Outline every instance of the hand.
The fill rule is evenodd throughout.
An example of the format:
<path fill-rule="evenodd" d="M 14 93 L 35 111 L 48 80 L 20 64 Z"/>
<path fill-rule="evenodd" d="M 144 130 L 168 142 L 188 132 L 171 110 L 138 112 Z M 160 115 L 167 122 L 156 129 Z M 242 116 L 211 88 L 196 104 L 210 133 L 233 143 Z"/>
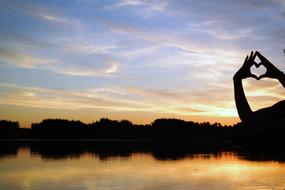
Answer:
<path fill-rule="evenodd" d="M 250 57 L 247 56 L 242 66 L 237 72 L 234 76 L 234 79 L 239 79 L 239 80 L 251 77 L 257 79 L 255 80 L 259 80 L 259 78 L 255 75 L 250 72 L 250 70 L 251 66 L 255 64 L 256 66 L 256 63 L 254 61 L 256 54 L 252 54 L 254 53 L 251 51 Z M 258 65 L 257 66 L 258 68 Z"/>
<path fill-rule="evenodd" d="M 258 81 L 259 80 L 266 77 L 270 78 L 274 78 L 278 79 L 283 73 L 278 69 L 268 60 L 263 56 L 260 52 L 256 51 L 255 55 L 258 56 L 261 61 L 262 62 L 258 65 L 262 65 L 261 64 L 265 66 L 267 70 L 266 73 L 258 77 Z"/>

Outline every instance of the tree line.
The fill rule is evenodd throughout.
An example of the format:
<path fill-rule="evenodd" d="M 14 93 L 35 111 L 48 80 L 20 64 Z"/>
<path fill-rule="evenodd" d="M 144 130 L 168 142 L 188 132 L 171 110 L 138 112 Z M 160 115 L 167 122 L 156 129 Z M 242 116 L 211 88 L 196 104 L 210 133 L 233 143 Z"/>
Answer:
<path fill-rule="evenodd" d="M 200 123 L 191 121 L 186 121 L 178 119 L 168 119 L 164 118 L 154 120 L 151 124 L 139 125 L 135 124 L 127 120 L 112 120 L 107 118 L 103 118 L 99 120 L 88 124 L 79 121 L 63 119 L 45 119 L 38 123 L 33 123 L 30 128 L 21 128 L 18 122 L 2 120 L 0 122 L 0 140 L 15 139 L 74 139 L 72 140 L 81 139 L 110 140 L 135 140 L 154 141 L 179 144 L 212 145 L 242 145 L 244 144 L 256 146 L 263 146 L 273 144 L 280 145 L 284 145 L 283 139 L 285 132 L 284 121 L 279 121 L 275 123 L 267 124 L 259 124 L 239 123 L 231 126 L 218 123 L 214 123 L 204 122 Z"/>

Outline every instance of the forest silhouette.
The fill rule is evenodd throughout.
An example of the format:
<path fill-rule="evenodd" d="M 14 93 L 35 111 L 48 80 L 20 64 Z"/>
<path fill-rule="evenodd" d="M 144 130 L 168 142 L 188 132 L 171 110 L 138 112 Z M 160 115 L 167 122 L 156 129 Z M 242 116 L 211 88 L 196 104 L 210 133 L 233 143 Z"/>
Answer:
<path fill-rule="evenodd" d="M 35 140 L 48 141 L 98 141 L 107 141 L 114 142 L 118 141 L 149 142 L 156 142 L 166 144 L 170 147 L 172 144 L 177 149 L 187 145 L 195 147 L 229 147 L 236 146 L 259 147 L 264 147 L 268 146 L 277 148 L 285 145 L 284 139 L 285 129 L 283 120 L 279 120 L 269 125 L 268 123 L 263 124 L 257 123 L 239 123 L 231 126 L 223 125 L 216 123 L 212 124 L 208 122 L 199 123 L 195 122 L 176 119 L 157 119 L 150 124 L 142 125 L 138 125 L 126 120 L 119 121 L 103 118 L 95 122 L 87 124 L 78 121 L 62 119 L 46 119 L 39 123 L 33 123 L 31 128 L 21 128 L 17 122 L 7 121 L 4 120 L 0 121 L 0 137 L 1 141 L 31 141 Z"/>

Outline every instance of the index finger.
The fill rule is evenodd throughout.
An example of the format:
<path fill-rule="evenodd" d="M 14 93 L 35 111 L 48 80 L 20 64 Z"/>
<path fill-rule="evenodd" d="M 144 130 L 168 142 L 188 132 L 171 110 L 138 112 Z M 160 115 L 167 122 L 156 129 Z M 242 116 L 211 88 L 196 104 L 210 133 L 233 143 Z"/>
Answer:
<path fill-rule="evenodd" d="M 248 66 L 252 66 L 254 64 L 255 54 L 254 55 L 252 50 L 251 53 L 248 59 L 247 60 L 246 65 Z"/>
<path fill-rule="evenodd" d="M 260 52 L 256 51 L 256 55 L 258 56 L 262 63 L 263 64 L 266 66 L 267 65 L 273 65 L 270 63 L 271 62 L 267 60 Z"/>
<path fill-rule="evenodd" d="M 253 55 L 253 51 L 251 51 L 251 55 L 250 56 L 249 61 L 254 62 L 254 60 L 256 56 L 256 51 Z"/>

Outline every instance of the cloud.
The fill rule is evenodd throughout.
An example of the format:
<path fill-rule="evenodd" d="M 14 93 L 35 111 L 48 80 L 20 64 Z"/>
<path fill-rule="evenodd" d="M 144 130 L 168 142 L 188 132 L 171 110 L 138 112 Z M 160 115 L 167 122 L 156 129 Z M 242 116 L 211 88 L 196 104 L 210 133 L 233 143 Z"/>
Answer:
<path fill-rule="evenodd" d="M 83 76 L 110 76 L 118 71 L 118 66 L 119 68 L 120 63 L 107 56 L 95 55 L 94 60 L 88 60 L 88 56 L 84 64 L 84 59 L 79 59 L 77 60 L 72 57 L 70 58 L 56 57 L 58 58 L 45 58 L 37 56 L 30 55 L 26 53 L 20 53 L 15 50 L 0 48 L 0 62 L 2 59 L 2 66 L 6 66 L 11 65 L 22 68 L 31 69 L 38 69 L 50 71 L 57 73 L 66 75 Z M 97 59 L 96 61 L 95 56 Z"/>
<path fill-rule="evenodd" d="M 68 26 L 75 28 L 82 28 L 83 26 L 79 19 L 69 17 L 65 16 L 62 15 L 53 11 L 47 7 L 46 6 L 34 5 L 35 4 L 28 6 L 22 5 L 21 7 L 17 7 L 15 8 L 22 12 L 32 16 L 39 19 L 52 23 L 57 24 Z"/>
<path fill-rule="evenodd" d="M 224 42 L 218 42 L 214 45 L 206 41 L 202 41 L 194 36 L 193 37 L 184 35 L 186 33 L 180 33 L 168 31 L 161 31 L 159 32 L 127 25 L 122 25 L 115 23 L 107 21 L 102 22 L 113 32 L 119 34 L 125 35 L 125 37 L 129 39 L 140 40 L 150 43 L 148 45 L 149 49 L 156 47 L 160 49 L 165 48 L 173 48 L 180 51 L 184 51 L 185 53 L 189 53 L 188 57 L 191 59 L 194 57 L 199 57 L 204 60 L 203 64 L 209 63 L 209 61 L 213 61 L 218 60 L 214 58 L 225 61 L 225 56 L 229 57 L 230 61 L 239 57 L 242 52 L 234 46 L 226 43 L 225 41 L 242 38 L 248 37 L 252 35 L 250 29 L 245 29 L 238 31 L 234 34 L 230 34 L 221 30 L 221 29 L 217 31 L 213 30 L 204 30 L 204 34 L 208 33 L 212 36 L 214 36 L 218 39 Z M 192 62 L 203 62 L 198 59 Z M 211 59 L 204 61 L 208 56 Z M 176 58 L 179 59 L 177 55 Z M 163 59 L 163 57 L 160 58 Z"/>
<path fill-rule="evenodd" d="M 82 40 L 76 41 L 78 40 L 73 40 L 70 42 L 66 42 L 67 44 L 63 47 L 65 50 L 77 52 L 87 54 L 105 54 L 114 49 L 116 49 L 116 46 L 114 45 L 99 45 L 95 43 L 89 42 L 91 41 Z"/>
<path fill-rule="evenodd" d="M 82 63 L 78 62 L 73 65 L 69 66 L 65 66 L 63 65 L 56 67 L 51 67 L 50 70 L 56 73 L 64 74 L 65 75 L 84 76 L 93 76 L 93 77 L 97 76 L 106 77 L 111 76 L 115 73 L 118 72 L 118 65 L 121 64 L 117 62 L 112 60 L 106 60 L 102 63 L 99 63 L 99 66 L 96 65 L 96 62 L 95 62 L 91 65 L 89 65 L 83 66 Z"/>
<path fill-rule="evenodd" d="M 4 3 L 7 7 L 14 11 L 19 11 L 14 15 L 23 15 L 16 23 L 20 21 L 25 24 L 29 24 L 30 32 L 22 29 L 23 26 L 19 24 L 8 25 L 7 28 L 11 27 L 11 32 L 7 29 L 3 29 L 4 36 L 0 36 L 0 38 L 3 37 L 4 43 L 0 45 L 0 59 L 2 66 L 14 66 L 29 69 L 38 69 L 60 74 L 77 76 L 106 77 L 112 76 L 119 71 L 121 62 L 107 53 L 115 48 L 112 44 L 103 43 L 99 43 L 95 40 L 90 40 L 81 36 L 85 32 L 75 29 L 83 27 L 81 21 L 71 16 L 66 16 L 67 14 L 59 8 L 55 8 L 41 3 L 37 4 L 27 3 L 28 4 L 20 3 Z M 63 26 L 73 27 L 68 29 L 68 35 L 65 30 L 57 29 Z M 36 22 L 33 18 L 44 20 L 44 23 Z M 45 22 L 53 23 L 56 25 L 49 25 Z M 31 16 L 32 18 L 27 17 L 27 15 Z"/>
<path fill-rule="evenodd" d="M 25 68 L 32 68 L 41 67 L 45 65 L 49 65 L 50 66 L 54 64 L 58 63 L 58 60 L 54 59 L 43 58 L 35 56 L 28 55 L 19 53 L 2 48 L 0 48 L 0 60 L 1 60 L 7 63 L 14 65 L 18 67 Z"/>
<path fill-rule="evenodd" d="M 141 0 L 122 0 L 118 2 L 115 6 L 117 7 L 132 6 L 138 6 L 145 5 L 145 1 Z"/>
<path fill-rule="evenodd" d="M 155 0 L 157 1 L 138 0 L 121 0 L 116 4 L 113 6 L 118 8 L 125 7 L 139 7 L 140 9 L 143 8 L 144 10 L 161 11 L 165 11 L 167 7 L 168 4 L 167 1 L 161 1 Z"/>
<path fill-rule="evenodd" d="M 149 89 L 137 87 L 116 86 L 92 88 L 80 91 L 76 90 L 70 90 L 50 89 L 9 84 L 2 84 L 0 86 L 2 90 L 0 94 L 0 102 L 1 104 L 22 106 L 40 108 L 59 109 L 73 110 L 74 109 L 94 109 L 113 112 L 120 111 L 139 111 L 170 114 L 185 115 L 194 115 L 233 116 L 225 113 L 232 108 L 225 106 L 226 99 L 219 103 L 219 99 L 211 100 L 203 103 L 203 97 L 200 98 L 193 93 L 189 99 L 191 92 L 184 90 L 174 92 L 166 90 Z"/>
<path fill-rule="evenodd" d="M 103 9 L 108 10 L 113 10 L 111 11 L 125 9 L 133 15 L 137 15 L 136 16 L 144 19 L 148 19 L 157 16 L 169 16 L 170 13 L 168 7 L 168 3 L 167 1 L 151 0 L 153 1 L 143 0 L 120 0 L 115 3 L 107 6 Z"/>
<path fill-rule="evenodd" d="M 62 90 L 56 89 L 49 89 L 34 87 L 22 86 L 10 84 L 0 84 L 1 88 L 3 89 L 0 94 L 0 103 L 3 104 L 23 106 L 32 107 L 44 108 L 57 109 L 71 109 L 94 108 L 106 110 L 117 111 L 124 110 L 130 111 L 134 110 L 147 109 L 148 105 L 139 102 L 135 102 L 103 96 L 96 92 L 91 89 L 83 91 Z"/>
<path fill-rule="evenodd" d="M 157 51 L 161 48 L 160 46 L 156 45 L 152 46 L 140 47 L 128 47 L 129 51 L 124 50 L 126 49 L 121 50 L 117 50 L 119 51 L 112 53 L 119 57 L 122 57 L 128 60 L 131 60 L 139 58 L 145 58 L 145 56 L 151 56 Z"/>
<path fill-rule="evenodd" d="M 248 29 L 237 30 L 235 33 L 229 32 L 226 31 L 220 28 L 215 28 L 217 29 L 210 28 L 212 29 L 200 29 L 200 31 L 205 32 L 209 34 L 218 39 L 223 40 L 237 40 L 243 38 L 253 37 L 252 31 L 248 28 Z"/>
<path fill-rule="evenodd" d="M 207 50 L 211 50 L 210 49 L 194 41 L 188 42 L 173 35 L 169 35 L 158 33 L 160 34 L 157 34 L 138 29 L 138 28 L 127 26 L 120 25 L 105 21 L 104 23 L 110 28 L 110 30 L 116 33 L 124 34 L 126 35 L 135 37 L 149 42 L 164 46 L 172 47 L 180 49 L 184 51 L 191 52 L 199 52 Z"/>

